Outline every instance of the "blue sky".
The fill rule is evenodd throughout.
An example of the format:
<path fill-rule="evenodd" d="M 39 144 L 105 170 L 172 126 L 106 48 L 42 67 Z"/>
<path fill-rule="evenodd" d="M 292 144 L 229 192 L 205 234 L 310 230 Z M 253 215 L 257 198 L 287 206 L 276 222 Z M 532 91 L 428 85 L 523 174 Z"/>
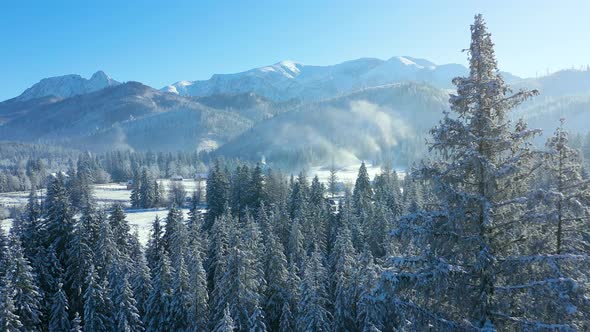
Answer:
<path fill-rule="evenodd" d="M 229 0 L 201 1 L 55 1 L 2 1 L 0 8 L 0 101 L 15 96 L 44 77 L 75 73 L 87 77 L 100 68 L 119 81 L 136 80 L 157 88 L 181 80 L 207 79 L 214 73 L 237 72 L 287 59 L 309 64 L 331 64 L 361 57 L 376 57 L 385 59 L 398 54 L 426 58 L 438 63 L 465 63 L 465 54 L 460 51 L 469 45 L 469 26 L 475 13 L 483 12 L 492 33 L 501 70 L 527 76 L 590 63 L 590 48 L 588 44 L 590 1 L 511 0 L 480 1 L 468 0 L 428 1 L 326 0 L 269 1 Z"/>

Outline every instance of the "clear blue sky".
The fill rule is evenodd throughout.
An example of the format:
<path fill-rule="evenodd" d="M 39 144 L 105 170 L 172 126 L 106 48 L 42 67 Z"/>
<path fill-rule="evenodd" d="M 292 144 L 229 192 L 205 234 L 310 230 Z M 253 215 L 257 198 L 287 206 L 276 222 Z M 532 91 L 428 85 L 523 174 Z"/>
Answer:
<path fill-rule="evenodd" d="M 1 1 L 0 9 L 0 101 L 18 95 L 26 88 L 44 77 L 75 73 L 87 77 L 100 68 L 120 81 L 136 80 L 157 88 L 181 80 L 207 79 L 214 73 L 232 73 L 288 59 L 308 64 L 331 64 L 361 57 L 376 57 L 385 59 L 395 55 L 407 55 L 426 58 L 438 63 L 465 63 L 465 55 L 460 51 L 469 44 L 469 26 L 475 13 L 483 13 L 492 32 L 501 69 L 526 76 L 590 63 L 590 49 L 588 45 L 590 1 L 510 0 L 480 1 L 468 0 L 430 1 L 314 0 L 280 1 L 247 0 L 177 1 L 24 1 Z"/>

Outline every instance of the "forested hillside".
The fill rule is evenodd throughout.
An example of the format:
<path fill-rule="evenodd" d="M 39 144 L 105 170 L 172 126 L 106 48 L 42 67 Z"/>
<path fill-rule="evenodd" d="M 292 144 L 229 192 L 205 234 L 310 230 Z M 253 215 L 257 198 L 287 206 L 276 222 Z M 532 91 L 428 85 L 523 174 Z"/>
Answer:
<path fill-rule="evenodd" d="M 173 199 L 166 219 L 155 218 L 147 246 L 142 245 L 128 223 L 123 206 L 101 207 L 96 204 L 90 185 L 100 169 L 119 181 L 133 176 L 136 183 L 130 199 L 135 208 L 153 204 L 158 192 L 149 173 L 166 174 L 201 170 L 198 154 L 109 153 L 95 157 L 82 153 L 68 175 L 60 171 L 47 177 L 47 195 L 41 200 L 33 189 L 26 207 L 17 213 L 9 233 L 0 232 L 0 331 L 497 331 L 590 331 L 590 182 L 580 151 L 571 146 L 565 120 L 552 124 L 555 129 L 540 150 L 531 144 L 539 132 L 522 121 L 512 121 L 511 112 L 538 94 L 537 89 L 512 92 L 499 73 L 491 37 L 480 14 L 471 26 L 468 75 L 452 79 L 456 89 L 443 109 L 440 94 L 423 94 L 425 86 L 404 84 L 359 92 L 363 96 L 374 93 L 386 103 L 390 92 L 401 118 L 415 115 L 404 111 L 405 102 L 440 106 L 438 121 L 431 127 L 427 141 L 428 156 L 402 178 L 385 163 L 380 174 L 371 179 L 363 162 L 353 187 L 338 185 L 338 170 L 334 167 L 326 184 L 303 173 L 289 176 L 272 167 L 215 161 L 209 165 L 204 198 L 194 193 L 187 219 L 179 208 L 185 201 Z M 275 117 L 272 121 L 287 119 L 303 128 L 326 123 L 326 110 L 351 105 L 346 114 L 355 115 L 354 96 Z M 395 139 L 399 133 L 379 126 L 382 140 Z M 32 145 L 28 154 L 42 160 L 46 155 Z M 400 88 L 411 90 L 410 99 L 396 98 Z M 74 156 L 73 151 L 56 149 L 53 153 Z M 19 155 L 19 148 L 7 147 L 8 155 Z M 311 122 L 298 122 L 298 114 L 306 114 Z M 346 123 L 335 122 L 335 131 L 345 130 Z M 381 114 L 380 106 L 372 106 L 370 114 Z"/>

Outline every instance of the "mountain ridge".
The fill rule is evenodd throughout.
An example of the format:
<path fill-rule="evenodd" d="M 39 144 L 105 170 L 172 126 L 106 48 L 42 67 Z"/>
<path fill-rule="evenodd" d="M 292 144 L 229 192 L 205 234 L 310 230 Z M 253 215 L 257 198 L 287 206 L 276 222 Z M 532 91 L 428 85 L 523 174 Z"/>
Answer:
<path fill-rule="evenodd" d="M 107 87 L 122 84 L 114 80 L 101 70 L 99 70 L 92 75 L 88 80 L 77 74 L 71 74 L 46 78 L 42 79 L 27 89 L 14 99 L 21 101 L 35 99 L 43 97 L 52 96 L 63 98 L 67 98 L 100 90 Z"/>

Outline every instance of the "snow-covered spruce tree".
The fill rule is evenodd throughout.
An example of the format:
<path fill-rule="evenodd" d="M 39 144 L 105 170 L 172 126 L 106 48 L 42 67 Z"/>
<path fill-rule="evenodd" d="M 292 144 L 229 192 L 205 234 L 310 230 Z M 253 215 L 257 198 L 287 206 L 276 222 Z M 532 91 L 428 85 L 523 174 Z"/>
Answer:
<path fill-rule="evenodd" d="M 590 247 L 590 181 L 582 176 L 582 161 L 578 151 L 569 146 L 568 132 L 563 128 L 564 119 L 561 124 L 547 141 L 542 172 L 536 184 L 537 189 L 533 192 L 529 201 L 530 210 L 528 216 L 531 220 L 531 225 L 528 230 L 529 245 L 521 249 L 529 258 L 518 260 L 527 268 L 521 273 L 513 276 L 514 282 L 519 283 L 531 282 L 525 278 L 534 273 L 537 282 L 543 282 L 547 287 L 526 287 L 526 292 L 540 298 L 547 299 L 542 306 L 531 304 L 527 296 L 523 294 L 524 290 L 508 288 L 502 290 L 518 300 L 519 307 L 529 313 L 544 317 L 547 323 L 569 322 L 579 330 L 589 329 L 590 316 L 587 295 L 590 290 L 589 273 L 590 259 L 587 255 Z"/>
<path fill-rule="evenodd" d="M 132 263 L 132 267 L 130 271 L 129 281 L 136 301 L 136 307 L 143 323 L 145 320 L 145 314 L 149 296 L 152 289 L 151 285 L 150 272 L 143 251 L 139 242 L 137 234 L 135 233 L 130 242 L 131 249 L 130 254 L 130 260 Z"/>
<path fill-rule="evenodd" d="M 215 306 L 217 317 L 214 321 L 219 321 L 223 302 L 227 304 L 238 329 L 247 330 L 255 326 L 264 325 L 264 317 L 262 313 L 255 315 L 255 311 L 261 308 L 262 300 L 261 290 L 264 284 L 264 278 L 262 268 L 259 260 L 262 258 L 260 242 L 260 235 L 256 224 L 247 216 L 248 222 L 243 230 L 232 230 L 226 259 L 225 270 L 220 280 L 215 282 L 215 287 L 221 296 L 216 296 L 217 302 Z M 258 317 L 255 322 L 252 317 Z"/>
<path fill-rule="evenodd" d="M 23 219 L 21 222 L 21 228 L 20 237 L 24 250 L 25 257 L 26 257 L 35 269 L 39 269 L 42 259 L 41 257 L 46 234 L 44 234 L 45 231 L 44 224 L 41 219 L 43 213 L 41 204 L 37 195 L 37 191 L 33 188 L 29 195 Z"/>
<path fill-rule="evenodd" d="M 222 216 L 226 210 L 228 202 L 230 188 L 229 187 L 229 177 L 227 169 L 222 169 L 218 159 L 210 170 L 206 185 L 206 201 L 208 209 L 206 214 L 204 228 L 209 231 L 217 218 Z"/>
<path fill-rule="evenodd" d="M 304 238 L 301 229 L 300 218 L 296 218 L 292 221 L 288 241 L 286 254 L 289 258 L 289 263 L 296 265 L 299 270 L 302 271 L 305 262 L 306 254 L 304 247 Z"/>
<path fill-rule="evenodd" d="M 8 239 L 5 233 L 4 234 L 4 230 L 0 229 L 0 278 L 4 277 L 5 276 L 7 271 L 8 271 L 9 261 L 10 263 L 9 256 L 9 246 Z"/>
<path fill-rule="evenodd" d="M 108 295 L 112 301 L 114 313 L 113 315 L 113 326 L 116 331 L 144 331 L 143 327 L 136 300 L 135 301 L 133 290 L 129 281 L 129 273 L 130 267 L 125 256 L 121 256 L 114 260 L 109 269 L 108 273 L 109 289 Z"/>
<path fill-rule="evenodd" d="M 321 253 L 316 249 L 307 260 L 305 267 L 304 274 L 300 287 L 301 297 L 299 304 L 299 310 L 297 320 L 297 331 L 330 331 L 332 327 L 331 315 L 329 311 L 328 280 L 327 272 L 322 261 L 323 259 Z"/>
<path fill-rule="evenodd" d="M 355 213 L 360 217 L 370 209 L 373 196 L 373 190 L 371 186 L 370 180 L 366 166 L 364 162 L 362 162 L 361 166 L 360 166 L 354 188 L 353 190 L 352 201 Z"/>
<path fill-rule="evenodd" d="M 298 307 L 300 299 L 300 285 L 301 281 L 299 277 L 299 272 L 297 266 L 293 263 L 291 263 L 284 289 L 286 297 L 282 307 L 279 330 L 283 332 L 287 332 L 296 331 L 297 323 Z"/>
<path fill-rule="evenodd" d="M 224 308 L 226 303 L 223 299 L 225 295 L 226 290 L 221 287 L 217 287 L 216 284 L 221 282 L 226 269 L 230 235 L 230 229 L 235 229 L 235 222 L 228 211 L 214 222 L 210 231 L 210 237 L 208 255 L 206 265 L 208 287 L 211 291 L 211 317 L 210 321 L 213 329 L 219 320 L 212 317 L 216 314 L 215 318 L 219 318 Z M 221 305 L 221 307 L 216 306 Z"/>
<path fill-rule="evenodd" d="M 352 244 L 350 232 L 347 226 L 343 225 L 340 229 L 330 259 L 332 273 L 331 277 L 334 311 L 333 318 L 334 324 L 333 328 L 337 331 L 354 331 L 356 320 L 356 302 L 355 289 L 356 287 L 354 278 L 355 270 L 356 253 Z"/>
<path fill-rule="evenodd" d="M 244 221 L 244 218 L 247 210 L 250 197 L 250 182 L 251 182 L 249 169 L 247 165 L 238 165 L 232 177 L 231 182 L 230 196 L 231 210 L 234 216 L 240 222 Z"/>
<path fill-rule="evenodd" d="M 110 224 L 104 211 L 98 211 L 96 221 L 99 227 L 98 237 L 97 238 L 92 249 L 93 253 L 93 265 L 95 266 L 95 270 L 101 280 L 108 280 L 108 273 L 109 269 L 119 257 L 119 253 L 113 239 L 113 235 Z"/>
<path fill-rule="evenodd" d="M 54 294 L 52 294 L 49 314 L 50 318 L 49 325 L 49 332 L 68 331 L 70 328 L 70 324 L 68 312 L 68 301 L 65 293 L 62 288 L 63 284 L 59 282 L 56 287 L 56 290 Z"/>
<path fill-rule="evenodd" d="M 232 319 L 228 305 L 227 304 L 223 312 L 223 317 L 215 327 L 213 330 L 215 332 L 233 332 L 236 328 L 236 326 L 234 320 Z"/>
<path fill-rule="evenodd" d="M 156 193 L 155 180 L 151 177 L 146 168 L 143 168 L 141 173 L 140 180 L 139 192 L 140 198 L 140 208 L 151 208 L 155 206 L 156 200 Z"/>
<path fill-rule="evenodd" d="M 544 165 L 545 171 L 543 175 L 546 181 L 542 181 L 542 186 L 536 194 L 541 200 L 541 204 L 535 204 L 542 210 L 538 217 L 542 216 L 545 222 L 544 224 L 549 226 L 546 233 L 545 244 L 549 246 L 543 251 L 554 253 L 558 255 L 565 253 L 588 253 L 590 249 L 590 191 L 590 180 L 582 178 L 583 161 L 578 150 L 570 147 L 568 133 L 563 127 L 564 121 L 562 118 L 561 125 L 555 131 L 554 135 L 548 139 L 546 144 L 547 152 Z"/>
<path fill-rule="evenodd" d="M 68 258 L 65 267 L 65 280 L 64 287 L 68 296 L 70 308 L 71 312 L 83 312 L 83 293 L 86 288 L 86 280 L 91 262 L 93 261 L 93 253 L 91 247 L 99 236 L 100 228 L 93 206 L 89 205 L 84 207 L 82 216 L 79 222 L 74 225 L 74 229 L 71 237 L 67 244 L 67 248 Z"/>
<path fill-rule="evenodd" d="M 266 196 L 265 191 L 265 183 L 264 178 L 260 164 L 256 164 L 256 165 L 252 170 L 251 174 L 249 187 L 250 187 L 248 202 L 249 209 L 253 211 L 259 211 Z"/>
<path fill-rule="evenodd" d="M 154 266 L 151 268 L 152 280 L 152 288 L 147 302 L 144 325 L 147 332 L 156 331 L 164 331 L 169 318 L 169 312 L 172 290 L 172 280 L 170 262 L 168 255 L 161 242 L 160 234 L 155 230 L 159 224 L 155 221 L 151 239 L 150 240 L 150 257 L 148 262 Z"/>
<path fill-rule="evenodd" d="M 416 212 L 420 210 L 424 205 L 422 189 L 419 182 L 415 178 L 414 174 L 407 174 L 403 182 L 403 193 L 402 197 L 403 201 L 403 210 L 405 214 L 411 214 Z"/>
<path fill-rule="evenodd" d="M 62 266 L 65 266 L 67 259 L 67 244 L 70 240 L 74 231 L 75 221 L 73 217 L 73 213 L 65 183 L 65 176 L 59 172 L 56 176 L 51 178 L 48 185 L 45 203 L 46 209 L 45 218 L 45 222 L 47 230 L 47 244 L 53 246 Z"/>
<path fill-rule="evenodd" d="M 375 177 L 374 184 L 374 210 L 372 216 L 369 220 L 368 227 L 366 227 L 367 244 L 369 245 L 373 255 L 378 258 L 383 258 L 386 254 L 389 246 L 390 240 L 387 234 L 392 229 L 392 221 L 398 219 L 401 215 L 403 211 L 401 188 L 396 172 L 392 170 L 390 166 L 386 164 L 381 169 L 381 173 Z"/>
<path fill-rule="evenodd" d="M 188 251 L 188 258 L 187 258 L 189 277 L 189 287 L 191 295 L 190 321 L 192 325 L 193 330 L 197 331 L 206 329 L 209 315 L 209 297 L 207 285 L 207 276 L 203 264 L 204 254 L 201 250 L 201 244 L 198 237 L 194 234 L 200 234 L 195 227 L 191 233 Z"/>
<path fill-rule="evenodd" d="M 335 166 L 333 162 L 330 167 L 330 174 L 328 180 L 328 191 L 330 194 L 332 198 L 334 198 L 337 192 L 338 188 L 338 178 L 336 166 Z"/>
<path fill-rule="evenodd" d="M 130 246 L 131 238 L 130 227 L 125 214 L 123 208 L 121 204 L 115 204 L 112 209 L 112 211 L 109 216 L 109 222 L 111 230 L 113 234 L 113 240 L 120 254 L 128 256 L 130 255 Z"/>
<path fill-rule="evenodd" d="M 106 280 L 102 283 L 99 276 L 93 265 L 91 265 L 86 281 L 87 287 L 84 294 L 84 332 L 113 331 L 115 327 L 114 324 L 112 304 L 108 296 L 108 292 Z"/>
<path fill-rule="evenodd" d="M 170 322 L 168 328 L 174 331 L 182 332 L 191 330 L 191 322 L 198 318 L 193 315 L 192 307 L 193 293 L 189 283 L 189 276 L 183 255 L 178 258 L 177 265 L 174 270 L 174 274 L 172 279 L 172 294 L 168 310 L 169 316 L 168 318 Z"/>
<path fill-rule="evenodd" d="M 302 170 L 299 174 L 296 181 L 292 180 L 291 191 L 289 201 L 289 210 L 292 218 L 302 218 L 307 211 L 307 205 L 309 197 L 309 187 L 306 174 Z"/>
<path fill-rule="evenodd" d="M 356 304 L 357 309 L 356 324 L 358 330 L 364 332 L 370 332 L 380 331 L 384 326 L 383 322 L 389 320 L 384 309 L 385 305 L 379 301 L 377 290 L 379 276 L 377 267 L 374 263 L 374 259 L 369 250 L 365 250 L 360 254 L 360 258 L 355 271 L 357 303 Z"/>
<path fill-rule="evenodd" d="M 134 175 L 133 181 L 133 185 L 130 197 L 131 204 L 132 208 L 141 208 L 142 206 L 141 191 L 140 193 L 141 183 L 140 185 L 141 178 L 137 172 Z"/>
<path fill-rule="evenodd" d="M 521 120 L 512 126 L 507 112 L 537 92 L 525 90 L 512 95 L 498 71 L 491 39 L 481 15 L 477 15 L 471 29 L 472 39 L 469 51 L 470 75 L 453 79 L 458 92 L 450 98 L 452 115 L 447 113 L 442 121 L 431 130 L 433 140 L 430 147 L 440 158 L 417 171 L 420 180 L 430 181 L 440 204 L 403 217 L 394 233 L 398 241 L 399 256 L 391 258 L 392 267 L 383 276 L 391 282 L 393 290 L 391 299 L 404 329 L 418 330 L 433 328 L 438 330 L 479 328 L 487 330 L 504 329 L 512 330 L 549 328 L 564 329 L 572 327 L 564 315 L 561 321 L 547 322 L 547 318 L 518 307 L 521 303 L 513 293 L 520 293 L 530 303 L 541 305 L 553 302 L 555 298 L 538 297 L 530 289 L 554 287 L 554 283 L 541 277 L 533 270 L 523 273 L 528 258 L 522 257 L 521 249 L 527 242 L 527 223 L 525 213 L 530 180 L 535 168 L 529 142 L 537 131 L 528 129 Z M 510 277 L 518 273 L 527 277 L 519 283 Z"/>
<path fill-rule="evenodd" d="M 88 154 L 82 154 L 78 160 L 76 169 L 71 168 L 68 171 L 69 178 L 67 182 L 67 187 L 72 207 L 76 212 L 80 211 L 92 203 L 93 199 L 92 187 L 91 186 L 94 182 L 92 162 Z"/>
<path fill-rule="evenodd" d="M 381 167 L 381 173 L 374 178 L 374 199 L 388 208 L 393 213 L 394 217 L 400 217 L 403 211 L 403 203 L 402 198 L 401 185 L 396 171 L 392 169 L 389 164 L 386 164 Z"/>
<path fill-rule="evenodd" d="M 286 291 L 286 284 L 288 276 L 287 264 L 287 260 L 285 255 L 283 246 L 274 233 L 268 229 L 265 242 L 264 262 L 265 280 L 267 280 L 267 285 L 265 292 L 264 310 L 267 318 L 269 330 L 277 330 L 279 327 L 284 304 L 288 298 Z"/>
<path fill-rule="evenodd" d="M 181 258 L 184 259 L 187 243 L 187 233 L 186 226 L 183 219 L 183 211 L 173 206 L 170 210 L 166 218 L 165 231 L 162 237 L 162 242 L 163 240 L 165 250 L 169 253 L 172 268 L 177 269 Z"/>
<path fill-rule="evenodd" d="M 303 228 L 303 232 L 307 248 L 307 252 L 313 251 L 313 248 L 317 246 L 323 254 L 327 253 L 328 247 L 327 241 L 328 239 L 328 210 L 324 198 L 325 187 L 319 180 L 318 176 L 315 176 L 309 189 L 309 202 L 306 207 L 308 212 L 306 213 L 305 224 L 302 224 Z"/>
<path fill-rule="evenodd" d="M 24 255 L 22 246 L 19 238 L 14 236 L 10 238 L 11 265 L 7 277 L 10 279 L 14 296 L 15 313 L 19 318 L 25 331 L 41 331 L 41 294 L 32 271 L 30 264 Z"/>
<path fill-rule="evenodd" d="M 163 229 L 158 216 L 156 215 L 152 224 L 150 237 L 148 241 L 146 250 L 145 254 L 148 266 L 151 273 L 152 279 L 162 256 L 165 252 L 165 248 L 164 243 L 162 239 L 163 233 Z"/>
<path fill-rule="evenodd" d="M 17 309 L 15 305 L 15 291 L 9 273 L 0 278 L 0 332 L 5 332 L 22 331 L 23 326 L 17 313 Z M 1 229 L 0 232 L 4 232 Z"/>
<path fill-rule="evenodd" d="M 71 322 L 70 332 L 81 332 L 83 331 L 82 322 L 80 315 L 76 312 Z"/>

